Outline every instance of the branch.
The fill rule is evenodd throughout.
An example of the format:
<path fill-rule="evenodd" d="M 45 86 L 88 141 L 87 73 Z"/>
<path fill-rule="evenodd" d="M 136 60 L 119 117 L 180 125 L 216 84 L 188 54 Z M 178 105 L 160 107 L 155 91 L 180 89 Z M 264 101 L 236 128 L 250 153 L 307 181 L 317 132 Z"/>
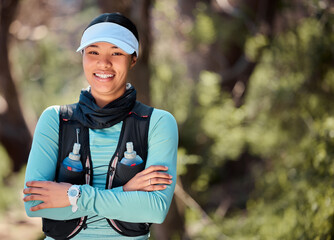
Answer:
<path fill-rule="evenodd" d="M 216 227 L 217 228 L 219 228 L 212 220 L 208 215 L 202 208 L 188 193 L 184 191 L 183 187 L 179 184 L 177 182 L 175 189 L 175 196 L 176 196 L 187 206 L 192 209 L 196 209 L 198 211 L 202 214 L 202 218 L 200 221 L 200 222 L 196 227 L 194 231 L 195 232 L 199 232 L 205 227 L 209 225 L 212 225 Z M 232 239 L 222 233 L 219 239 L 223 240 L 224 239 Z"/>

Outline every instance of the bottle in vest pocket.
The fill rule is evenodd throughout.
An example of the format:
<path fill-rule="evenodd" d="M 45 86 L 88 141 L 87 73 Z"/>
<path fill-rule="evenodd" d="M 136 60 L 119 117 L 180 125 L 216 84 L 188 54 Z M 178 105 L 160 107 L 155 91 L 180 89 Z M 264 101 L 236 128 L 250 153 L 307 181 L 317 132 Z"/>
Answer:
<path fill-rule="evenodd" d="M 77 141 L 78 142 L 74 143 L 73 150 L 69 155 L 70 156 L 66 157 L 62 163 L 65 168 L 70 171 L 77 172 L 82 172 L 83 170 L 83 168 L 82 164 L 80 160 L 80 155 L 79 153 L 81 145 L 79 143 L 79 139 L 78 137 L 80 129 L 76 129 L 77 135 Z"/>
<path fill-rule="evenodd" d="M 131 142 L 127 142 L 126 145 L 126 152 L 124 152 L 124 156 L 121 161 L 122 164 L 130 166 L 135 166 L 140 164 L 144 161 L 142 159 L 139 155 L 137 155 L 133 148 L 133 143 Z"/>

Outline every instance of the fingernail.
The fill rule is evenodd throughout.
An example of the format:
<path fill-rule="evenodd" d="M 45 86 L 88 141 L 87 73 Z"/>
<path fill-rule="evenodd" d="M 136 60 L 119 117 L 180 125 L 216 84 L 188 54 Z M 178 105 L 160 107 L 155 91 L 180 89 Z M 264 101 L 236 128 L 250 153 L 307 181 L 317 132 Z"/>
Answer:
<path fill-rule="evenodd" d="M 169 175 L 169 178 L 173 178 L 173 176 L 171 175 Z"/>
<path fill-rule="evenodd" d="M 170 180 L 169 179 L 169 183 L 172 183 L 174 181 Z"/>

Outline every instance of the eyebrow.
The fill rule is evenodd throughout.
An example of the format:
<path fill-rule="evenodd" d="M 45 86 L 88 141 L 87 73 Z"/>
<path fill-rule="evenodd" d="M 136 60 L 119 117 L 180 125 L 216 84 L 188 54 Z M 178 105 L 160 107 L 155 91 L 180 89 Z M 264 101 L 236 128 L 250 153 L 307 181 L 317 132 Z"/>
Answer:
<path fill-rule="evenodd" d="M 92 45 L 88 45 L 87 48 L 89 47 L 98 48 L 100 47 L 98 45 L 90 44 Z M 114 49 L 118 49 L 118 47 L 114 45 L 110 48 Z"/>

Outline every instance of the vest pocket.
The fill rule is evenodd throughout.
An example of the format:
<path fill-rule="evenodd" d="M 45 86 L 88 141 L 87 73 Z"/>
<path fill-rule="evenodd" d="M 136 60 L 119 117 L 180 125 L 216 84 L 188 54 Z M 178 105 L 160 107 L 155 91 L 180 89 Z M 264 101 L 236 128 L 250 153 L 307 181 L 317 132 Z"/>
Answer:
<path fill-rule="evenodd" d="M 118 162 L 116 167 L 116 171 L 115 176 L 113 183 L 113 187 L 123 186 L 124 185 L 138 173 L 144 170 L 145 166 L 144 162 L 134 166 L 129 166 Z"/>
<path fill-rule="evenodd" d="M 80 218 L 76 219 L 60 221 L 59 220 L 55 220 L 44 218 L 42 218 L 43 226 L 43 231 L 45 235 L 53 238 L 57 240 L 64 239 L 66 239 L 80 223 L 81 219 Z"/>
<path fill-rule="evenodd" d="M 85 178 L 85 173 L 84 169 L 82 172 L 77 172 L 71 171 L 67 169 L 61 164 L 60 166 L 59 173 L 58 177 L 57 182 L 65 182 L 73 184 L 83 184 L 85 181 L 84 176 Z"/>
<path fill-rule="evenodd" d="M 151 225 L 151 223 L 133 223 L 116 220 L 112 220 L 108 219 L 107 220 L 111 227 L 112 227 L 119 233 L 125 236 L 130 236 L 134 237 L 135 236 L 139 236 L 144 235 L 149 233 L 149 229 Z"/>

